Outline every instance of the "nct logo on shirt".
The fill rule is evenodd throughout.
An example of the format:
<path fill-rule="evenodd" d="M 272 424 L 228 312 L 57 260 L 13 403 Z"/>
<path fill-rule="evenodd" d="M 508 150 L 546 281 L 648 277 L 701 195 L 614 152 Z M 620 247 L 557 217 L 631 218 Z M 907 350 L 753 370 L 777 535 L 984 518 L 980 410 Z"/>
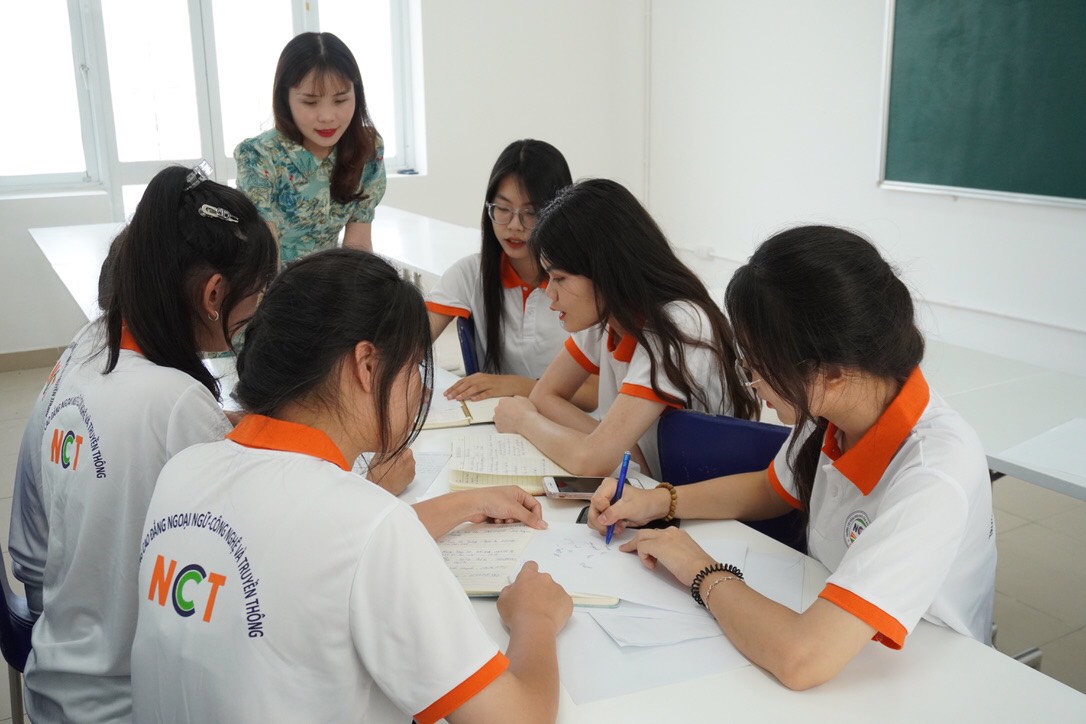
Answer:
<path fill-rule="evenodd" d="M 219 588 L 226 584 L 226 577 L 218 573 L 207 573 L 203 567 L 197 564 L 189 564 L 177 572 L 178 561 L 170 559 L 167 567 L 167 559 L 160 554 L 156 560 L 152 574 L 148 595 L 149 600 L 156 601 L 161 606 L 165 606 L 168 597 L 177 614 L 183 617 L 193 616 L 196 612 L 196 596 L 202 592 L 200 588 L 205 581 L 210 585 L 202 618 L 203 622 L 210 622 L 213 612 Z"/>
<path fill-rule="evenodd" d="M 74 471 L 78 466 L 80 449 L 83 442 L 83 437 L 70 430 L 66 431 L 58 428 L 53 430 L 50 452 L 50 461 L 66 469 L 70 468 Z"/>

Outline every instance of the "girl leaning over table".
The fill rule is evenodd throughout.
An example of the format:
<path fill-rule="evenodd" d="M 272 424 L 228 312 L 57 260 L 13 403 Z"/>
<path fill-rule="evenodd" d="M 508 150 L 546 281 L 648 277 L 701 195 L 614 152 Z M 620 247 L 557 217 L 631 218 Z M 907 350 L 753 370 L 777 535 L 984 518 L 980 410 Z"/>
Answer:
<path fill-rule="evenodd" d="M 495 421 L 498 431 L 520 433 L 559 465 L 577 475 L 606 475 L 617 466 L 625 451 L 630 450 L 644 472 L 659 471 L 656 437 L 657 419 L 668 406 L 754 419 L 759 411 L 752 392 L 739 381 L 731 327 L 696 274 L 678 259 L 659 227 L 635 197 L 619 183 L 603 179 L 588 179 L 567 187 L 544 209 L 529 242 L 532 254 L 549 277 L 546 293 L 569 337 L 528 397 L 504 398 L 496 408 Z M 574 405 L 575 394 L 592 375 L 598 378 L 599 420 Z"/>
<path fill-rule="evenodd" d="M 401 454 L 419 431 L 429 405 L 432 357 L 427 315 L 420 293 L 383 260 L 364 251 L 338 249 L 315 253 L 289 266 L 270 286 L 239 353 L 237 397 L 249 413 L 226 440 L 189 449 L 163 470 L 148 512 L 139 574 L 140 612 L 133 653 L 135 712 L 138 721 L 435 721 L 444 717 L 453 723 L 503 720 L 512 712 L 525 721 L 554 721 L 559 687 L 554 639 L 573 611 L 570 597 L 530 562 L 498 599 L 498 609 L 511 634 L 505 655 L 484 631 L 461 587 L 443 561 L 434 540 L 464 521 L 520 521 L 542 528 L 539 503 L 515 486 L 451 494 L 409 506 L 351 471 L 349 463 L 365 448 L 390 458 Z M 186 528 L 162 526 L 171 515 L 190 511 L 203 515 Z M 184 609 L 168 594 L 184 580 Z"/>
<path fill-rule="evenodd" d="M 275 128 L 240 143 L 235 150 L 238 188 L 251 198 L 278 237 L 282 265 L 314 251 L 335 247 L 342 230 L 344 247 L 371 250 L 371 222 L 386 188 L 383 142 L 369 116 L 359 67 L 350 49 L 333 33 L 304 32 L 293 38 L 283 49 L 275 71 L 273 89 L 273 109 Z"/>
<path fill-rule="evenodd" d="M 710 610 L 725 633 L 744 654 L 792 689 L 806 689 L 831 679 L 872 639 L 897 650 L 922 617 L 988 644 L 990 640 L 996 555 L 990 484 L 983 450 L 973 430 L 929 387 L 919 368 L 924 346 L 909 291 L 871 243 L 846 229 L 815 226 L 786 230 L 763 243 L 729 283 L 725 304 L 736 331 L 748 383 L 785 422 L 796 426 L 768 470 L 644 492 L 626 488 L 620 502 L 609 505 L 616 483 L 606 480 L 591 501 L 590 524 L 598 530 L 672 518 L 764 520 L 796 507 L 807 519 L 808 551 L 832 572 L 818 599 L 800 615 L 747 588 L 737 567 L 713 560 L 679 528 L 642 531 L 622 549 L 637 552 L 648 567 L 664 566 Z"/>
<path fill-rule="evenodd" d="M 573 181 L 565 158 L 557 148 L 541 140 L 525 139 L 510 143 L 500 154 L 491 171 L 482 210 L 480 252 L 463 258 L 447 270 L 427 298 L 433 340 L 457 317 L 469 317 L 474 321 L 481 371 L 461 379 L 443 393 L 450 399 L 471 400 L 517 395 L 528 396 L 567 336 L 546 295 L 547 278 L 527 245 L 541 209 Z M 574 400 L 582 409 L 591 410 L 596 408 L 596 391 L 594 381 L 580 389 Z"/>

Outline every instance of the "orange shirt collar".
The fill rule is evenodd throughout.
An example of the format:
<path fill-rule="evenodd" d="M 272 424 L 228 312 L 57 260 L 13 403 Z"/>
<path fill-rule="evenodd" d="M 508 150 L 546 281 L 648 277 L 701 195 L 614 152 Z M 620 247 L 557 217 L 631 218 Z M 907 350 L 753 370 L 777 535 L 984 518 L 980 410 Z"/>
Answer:
<path fill-rule="evenodd" d="M 120 342 L 120 348 L 134 352 L 143 356 L 145 356 L 142 350 L 136 341 L 126 324 L 122 323 Z"/>
<path fill-rule="evenodd" d="M 607 329 L 607 349 L 612 355 L 615 360 L 626 363 L 630 362 L 637 344 L 636 338 L 632 335 L 620 336 L 610 325 Z"/>
<path fill-rule="evenodd" d="M 851 482 L 865 495 L 870 494 L 884 474 L 888 466 L 918 421 L 928 404 L 930 397 L 929 387 L 920 370 L 916 368 L 908 377 L 899 393 L 871 428 L 866 432 L 855 446 L 843 454 L 836 439 L 837 427 L 831 423 L 827 427 L 822 450 L 833 462 L 834 467 Z"/>
<path fill-rule="evenodd" d="M 500 275 L 502 286 L 507 289 L 514 288 L 526 288 L 530 291 L 534 287 L 523 280 L 513 267 L 507 255 L 503 253 L 501 257 L 500 266 Z M 537 288 L 543 289 L 546 288 L 549 281 L 545 276 Z"/>
<path fill-rule="evenodd" d="M 351 470 L 342 453 L 327 434 L 312 427 L 255 414 L 250 414 L 245 416 L 227 437 L 237 443 L 247 447 L 298 453 L 322 459 L 332 463 L 346 471 Z"/>

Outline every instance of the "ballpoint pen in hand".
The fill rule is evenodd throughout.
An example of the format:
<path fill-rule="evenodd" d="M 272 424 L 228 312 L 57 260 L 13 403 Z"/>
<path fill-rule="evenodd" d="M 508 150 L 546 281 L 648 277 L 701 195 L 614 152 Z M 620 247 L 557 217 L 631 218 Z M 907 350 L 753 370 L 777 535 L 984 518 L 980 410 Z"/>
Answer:
<path fill-rule="evenodd" d="M 616 491 L 610 502 L 613 505 L 618 502 L 621 498 L 626 480 L 628 467 L 630 460 L 630 452 L 626 451 L 623 457 L 617 481 Z M 607 527 L 605 545 L 609 545 L 612 539 L 614 532 L 615 524 L 613 523 Z"/>

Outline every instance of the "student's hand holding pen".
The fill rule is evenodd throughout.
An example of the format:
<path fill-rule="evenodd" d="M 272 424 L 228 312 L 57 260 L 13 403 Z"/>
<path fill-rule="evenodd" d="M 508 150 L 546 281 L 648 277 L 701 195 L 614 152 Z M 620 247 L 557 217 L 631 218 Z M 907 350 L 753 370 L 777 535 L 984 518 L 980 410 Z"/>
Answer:
<path fill-rule="evenodd" d="M 644 490 L 628 485 L 624 487 L 622 498 L 612 505 L 611 500 L 618 484 L 615 478 L 606 478 L 594 494 L 590 502 L 588 518 L 588 525 L 602 534 L 606 534 L 607 527 L 613 524 L 615 535 L 619 535 L 628 526 L 642 526 L 654 520 L 665 517 L 670 510 L 671 496 L 668 490 L 661 488 Z"/>

